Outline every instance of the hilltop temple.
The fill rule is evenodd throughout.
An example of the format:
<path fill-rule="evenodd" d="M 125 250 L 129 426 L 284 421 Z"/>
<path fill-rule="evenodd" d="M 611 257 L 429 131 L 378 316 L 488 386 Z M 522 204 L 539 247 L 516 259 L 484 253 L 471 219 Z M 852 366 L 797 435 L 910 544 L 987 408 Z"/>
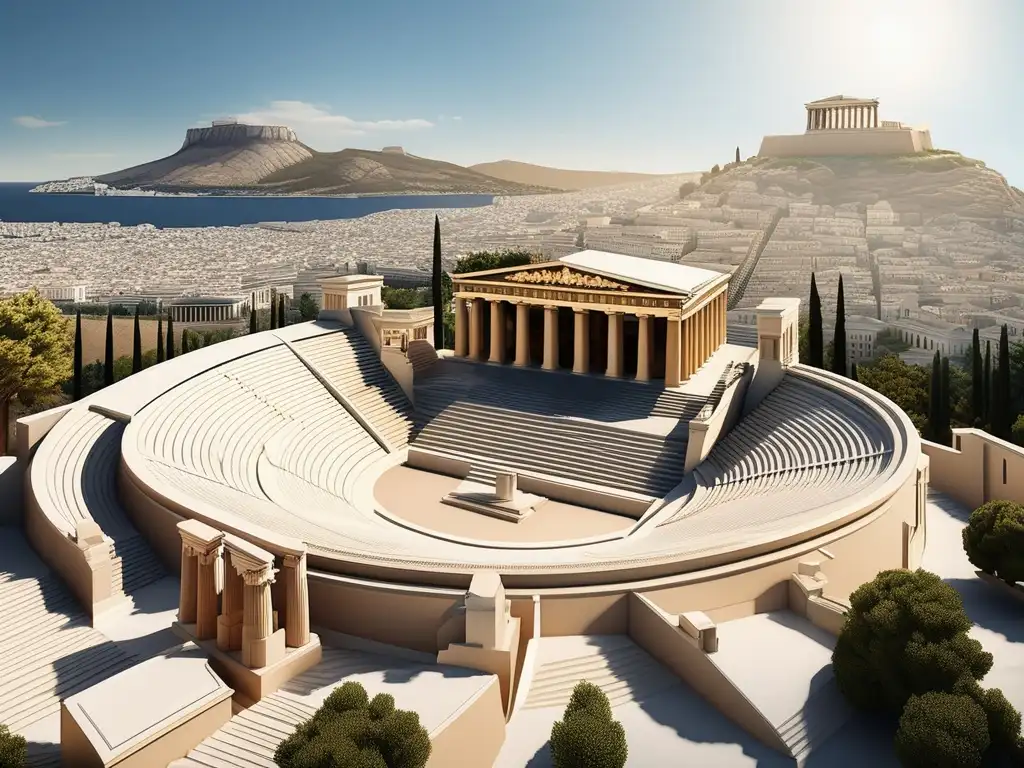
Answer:
<path fill-rule="evenodd" d="M 930 133 L 927 129 L 916 129 L 896 121 L 879 120 L 878 99 L 860 99 L 839 94 L 805 104 L 806 113 L 806 129 L 804 134 L 764 136 L 758 157 L 795 157 L 853 155 L 895 155 L 919 153 L 933 148 Z"/>

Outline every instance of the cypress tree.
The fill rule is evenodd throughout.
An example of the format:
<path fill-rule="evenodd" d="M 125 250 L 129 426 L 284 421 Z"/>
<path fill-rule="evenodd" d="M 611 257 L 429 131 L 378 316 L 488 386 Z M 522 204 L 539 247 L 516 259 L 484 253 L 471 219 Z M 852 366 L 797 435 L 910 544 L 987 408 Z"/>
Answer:
<path fill-rule="evenodd" d="M 181 336 L 181 353 L 182 355 L 186 354 L 190 351 L 189 346 L 189 333 L 188 329 L 183 329 Z"/>
<path fill-rule="evenodd" d="M 74 345 L 73 372 L 73 397 L 74 401 L 80 400 L 83 395 L 83 346 L 81 316 L 81 310 L 76 313 L 76 327 Z"/>
<path fill-rule="evenodd" d="M 838 286 L 836 321 L 833 342 L 833 349 L 832 372 L 842 376 L 847 376 L 847 363 L 845 317 L 845 305 L 842 274 L 840 276 Z"/>
<path fill-rule="evenodd" d="M 134 317 L 132 373 L 134 374 L 142 371 L 142 344 L 138 305 L 136 305 Z"/>
<path fill-rule="evenodd" d="M 278 298 L 278 303 L 277 312 L 278 310 L 277 327 L 280 328 L 285 327 L 285 295 L 281 294 Z"/>
<path fill-rule="evenodd" d="M 933 358 L 929 394 L 928 439 L 934 442 L 940 442 L 941 402 L 942 391 L 940 354 L 937 350 Z"/>
<path fill-rule="evenodd" d="M 983 376 L 983 409 L 982 428 L 987 428 L 990 422 L 991 414 L 992 372 L 991 345 L 989 340 L 986 340 L 985 354 Z"/>
<path fill-rule="evenodd" d="M 166 357 L 165 352 L 165 343 L 164 338 L 162 316 L 158 316 L 158 323 L 156 343 L 156 360 L 158 364 L 165 361 Z"/>
<path fill-rule="evenodd" d="M 974 426 L 978 427 L 982 425 L 984 408 L 984 379 L 983 362 L 980 344 L 979 331 L 976 327 L 973 331 L 972 346 L 972 417 Z"/>
<path fill-rule="evenodd" d="M 859 381 L 857 371 L 857 364 L 853 363 L 850 368 L 850 379 L 855 382 Z"/>
<path fill-rule="evenodd" d="M 740 150 L 738 146 L 737 145 L 735 152 L 735 160 L 736 164 L 740 164 Z"/>
<path fill-rule="evenodd" d="M 277 303 L 277 299 L 276 290 L 271 293 L 270 312 L 270 329 L 273 330 L 277 328 L 277 315 L 276 311 Z"/>
<path fill-rule="evenodd" d="M 808 331 L 809 353 L 809 365 L 820 369 L 824 369 L 824 354 L 821 304 L 814 273 L 812 271 L 809 304 L 809 320 Z"/>
<path fill-rule="evenodd" d="M 173 359 L 175 355 L 174 338 L 173 319 L 171 315 L 168 315 L 167 333 L 166 340 L 166 359 L 169 360 Z"/>
<path fill-rule="evenodd" d="M 941 362 L 940 383 L 940 392 L 941 396 L 939 406 L 939 412 L 940 418 L 939 425 L 940 431 L 938 437 L 939 442 L 945 445 L 950 445 L 951 440 L 950 376 L 949 357 L 944 357 Z"/>
<path fill-rule="evenodd" d="M 434 313 L 434 347 L 441 350 L 444 346 L 444 315 L 442 281 L 443 270 L 441 252 L 441 240 L 439 218 L 436 214 L 433 241 L 432 288 L 432 298 Z"/>
<path fill-rule="evenodd" d="M 254 292 L 251 297 L 249 328 L 249 333 L 253 334 L 258 332 L 258 319 L 256 305 L 256 296 Z"/>
<path fill-rule="evenodd" d="M 1001 327 L 998 357 L 998 365 L 994 393 L 998 403 L 993 409 L 992 434 L 1002 439 L 1008 440 L 1011 436 L 1010 421 L 1010 368 L 1008 334 L 1007 324 Z"/>
<path fill-rule="evenodd" d="M 104 386 L 108 386 L 114 383 L 114 350 L 113 319 L 112 308 L 108 306 L 105 346 Z"/>

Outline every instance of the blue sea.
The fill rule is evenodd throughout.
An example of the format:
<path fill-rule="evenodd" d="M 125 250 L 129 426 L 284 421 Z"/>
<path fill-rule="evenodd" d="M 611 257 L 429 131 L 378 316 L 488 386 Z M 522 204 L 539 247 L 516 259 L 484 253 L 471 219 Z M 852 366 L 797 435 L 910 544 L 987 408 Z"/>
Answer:
<path fill-rule="evenodd" d="M 29 193 L 36 183 L 0 183 L 0 221 L 80 223 L 102 223 L 117 222 L 125 226 L 148 223 L 160 228 L 181 227 L 234 226 L 264 222 L 294 222 L 354 218 L 390 209 L 457 208 L 486 206 L 493 202 L 493 195 L 476 194 L 354 197 L 235 197 L 217 196 L 195 197 L 143 197 Z"/>

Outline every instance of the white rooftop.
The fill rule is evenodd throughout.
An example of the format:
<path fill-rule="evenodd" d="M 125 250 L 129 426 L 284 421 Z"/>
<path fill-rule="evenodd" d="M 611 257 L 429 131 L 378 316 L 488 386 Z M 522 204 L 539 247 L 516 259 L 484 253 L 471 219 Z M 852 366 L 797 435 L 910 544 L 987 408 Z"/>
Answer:
<path fill-rule="evenodd" d="M 204 653 L 191 642 L 146 661 L 66 699 L 64 704 L 105 764 L 130 751 L 177 720 L 203 710 L 215 703 L 231 696 L 233 692 L 211 669 Z"/>
<path fill-rule="evenodd" d="M 669 262 L 658 261 L 644 258 L 595 250 L 586 250 L 561 257 L 560 261 L 609 278 L 618 278 L 656 289 L 690 296 L 703 287 L 724 276 L 722 272 Z"/>

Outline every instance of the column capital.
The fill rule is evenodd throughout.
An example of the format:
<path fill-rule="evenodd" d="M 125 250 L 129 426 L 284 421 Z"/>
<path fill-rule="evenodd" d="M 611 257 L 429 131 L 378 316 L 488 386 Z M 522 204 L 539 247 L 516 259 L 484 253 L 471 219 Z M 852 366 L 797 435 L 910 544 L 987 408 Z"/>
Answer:
<path fill-rule="evenodd" d="M 588 308 L 574 307 L 573 306 L 573 310 L 575 314 L 580 314 L 582 315 L 589 314 L 590 310 Z"/>
<path fill-rule="evenodd" d="M 622 315 L 625 313 L 621 310 L 604 310 L 605 314 L 609 315 L 610 317 L 613 316 L 618 315 Z"/>
<path fill-rule="evenodd" d="M 306 559 L 306 552 L 294 554 L 287 554 L 283 556 L 283 563 L 285 567 L 294 568 L 299 567 Z"/>
<path fill-rule="evenodd" d="M 560 308 L 556 305 L 544 305 L 543 307 L 545 311 L 551 311 L 559 309 Z"/>
<path fill-rule="evenodd" d="M 230 564 L 243 579 L 246 585 L 252 586 L 274 581 L 274 554 L 232 534 L 227 534 L 224 539 L 225 549 L 229 556 Z"/>
<path fill-rule="evenodd" d="M 225 534 L 198 520 L 188 519 L 178 523 L 177 528 L 182 541 L 183 550 L 193 556 L 201 557 L 210 553 L 218 551 Z"/>
<path fill-rule="evenodd" d="M 198 553 L 198 565 L 207 566 L 215 564 L 220 553 L 220 549 L 219 546 L 212 550 Z"/>

